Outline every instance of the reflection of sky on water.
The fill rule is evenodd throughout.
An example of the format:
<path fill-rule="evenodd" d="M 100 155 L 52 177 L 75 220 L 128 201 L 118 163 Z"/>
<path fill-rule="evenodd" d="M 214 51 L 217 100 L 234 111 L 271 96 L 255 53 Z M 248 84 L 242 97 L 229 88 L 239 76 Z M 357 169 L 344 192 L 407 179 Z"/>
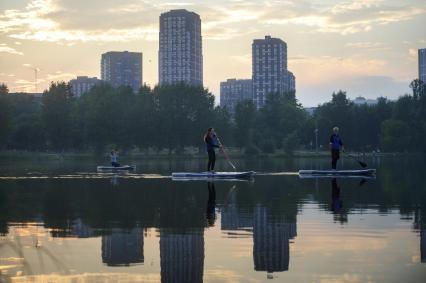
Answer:
<path fill-rule="evenodd" d="M 236 281 L 244 282 L 250 278 L 256 281 L 267 280 L 266 271 L 273 272 L 273 278 L 279 280 L 284 278 L 293 282 L 364 282 L 370 280 L 374 282 L 390 282 L 394 279 L 403 279 L 404 274 L 410 274 L 410 278 L 421 278 L 425 273 L 425 266 L 420 264 L 419 235 L 412 232 L 412 221 L 400 220 L 400 216 L 395 210 L 382 216 L 373 210 L 349 215 L 348 224 L 343 226 L 334 222 L 327 211 L 319 210 L 317 203 L 306 204 L 299 214 L 297 221 L 297 236 L 291 240 L 292 227 L 285 223 L 272 225 L 265 222 L 265 208 L 255 208 L 253 237 L 229 237 L 219 224 L 203 231 L 182 234 L 158 231 L 155 227 L 144 230 L 116 231 L 107 236 L 87 235 L 88 228 L 81 227 L 73 237 L 52 237 L 48 229 L 33 225 L 11 227 L 9 234 L 1 238 L 1 249 L 0 269 L 4 278 L 17 276 L 15 282 L 24 282 L 24 278 L 38 282 L 70 282 L 78 277 L 85 282 L 93 280 L 123 280 L 127 282 L 156 282 L 163 278 L 172 279 L 186 279 L 178 282 L 200 282 L 202 277 L 207 282 Z M 108 238 L 113 238 L 112 250 L 116 249 L 118 256 L 106 256 L 106 242 Z M 139 257 L 140 265 L 132 265 L 130 261 L 137 262 Z M 35 245 L 36 241 L 41 243 L 40 248 Z M 122 252 L 132 247 L 134 251 Z"/>
<path fill-rule="evenodd" d="M 261 282 L 271 280 L 278 282 L 419 282 L 426 276 L 426 236 L 425 213 L 422 209 L 424 192 L 413 189 L 421 180 L 404 182 L 390 174 L 380 176 L 375 180 L 360 185 L 357 180 L 337 180 L 338 194 L 333 186 L 333 180 L 301 180 L 293 176 L 257 176 L 255 182 L 175 182 L 162 178 L 136 180 L 123 178 L 115 185 L 110 179 L 76 180 L 9 180 L 0 182 L 0 281 L 11 279 L 12 282 L 72 282 L 76 280 L 83 282 L 103 281 L 142 282 Z"/>

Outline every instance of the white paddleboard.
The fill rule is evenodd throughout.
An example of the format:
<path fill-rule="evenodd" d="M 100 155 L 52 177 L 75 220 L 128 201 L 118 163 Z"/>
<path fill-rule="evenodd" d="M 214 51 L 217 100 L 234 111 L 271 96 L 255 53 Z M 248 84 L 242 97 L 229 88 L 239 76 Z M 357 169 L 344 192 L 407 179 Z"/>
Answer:
<path fill-rule="evenodd" d="M 178 172 L 172 173 L 172 177 L 175 178 L 188 178 L 186 179 L 193 178 L 220 178 L 224 179 L 228 178 L 232 179 L 243 178 L 249 178 L 251 177 L 256 173 L 252 171 L 248 171 L 246 172 Z"/>

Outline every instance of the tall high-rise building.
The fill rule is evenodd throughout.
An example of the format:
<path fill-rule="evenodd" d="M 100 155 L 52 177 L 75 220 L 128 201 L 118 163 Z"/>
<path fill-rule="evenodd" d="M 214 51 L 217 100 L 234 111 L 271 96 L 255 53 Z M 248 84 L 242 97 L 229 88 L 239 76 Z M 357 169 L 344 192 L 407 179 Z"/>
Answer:
<path fill-rule="evenodd" d="M 70 89 L 71 87 L 71 92 L 74 96 L 79 97 L 83 94 L 89 91 L 95 85 L 100 83 L 100 80 L 95 77 L 91 78 L 87 76 L 77 76 L 77 78 L 69 81 Z"/>
<path fill-rule="evenodd" d="M 190 12 L 184 9 L 180 9 L 167 12 L 160 15 L 159 52 L 159 84 L 172 84 L 182 82 L 191 85 L 203 86 L 203 68 L 202 47 L 201 24 L 200 16 L 194 12 Z"/>
<path fill-rule="evenodd" d="M 426 48 L 424 48 L 418 50 L 418 61 L 419 75 L 419 79 L 425 83 L 426 83 Z"/>
<path fill-rule="evenodd" d="M 263 106 L 266 100 L 267 95 L 272 92 L 284 93 L 295 90 L 295 78 L 293 74 L 287 70 L 287 45 L 283 40 L 266 35 L 264 39 L 254 39 L 252 46 L 252 72 L 253 94 L 253 100 L 258 109 Z"/>
<path fill-rule="evenodd" d="M 235 113 L 235 107 L 240 101 L 245 100 L 253 100 L 252 89 L 252 79 L 227 79 L 227 81 L 220 83 L 220 107 L 226 107 L 232 115 Z"/>
<path fill-rule="evenodd" d="M 295 77 L 293 73 L 289 71 L 286 72 L 287 86 L 287 91 L 295 91 L 296 87 L 296 81 Z"/>
<path fill-rule="evenodd" d="M 115 52 L 113 51 L 102 54 L 101 63 L 101 79 L 109 83 L 114 87 L 125 86 L 130 86 L 134 92 L 138 91 L 142 85 L 142 53 L 138 52 L 130 52 L 126 51 L 122 52 Z"/>

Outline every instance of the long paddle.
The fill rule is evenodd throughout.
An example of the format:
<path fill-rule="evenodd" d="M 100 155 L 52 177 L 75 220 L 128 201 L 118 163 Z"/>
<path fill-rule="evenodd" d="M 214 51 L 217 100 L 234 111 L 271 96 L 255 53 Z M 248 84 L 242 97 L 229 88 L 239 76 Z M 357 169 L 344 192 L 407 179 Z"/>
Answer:
<path fill-rule="evenodd" d="M 346 155 L 352 158 L 359 163 L 361 167 L 366 168 L 368 165 L 366 163 L 359 160 L 354 156 L 349 154 Z"/>
<path fill-rule="evenodd" d="M 225 157 L 229 164 L 234 170 L 235 171 L 236 171 L 236 167 L 235 166 L 231 161 L 227 153 L 224 148 L 224 147 L 216 133 L 216 138 L 218 142 L 221 147 L 221 149 Z"/>

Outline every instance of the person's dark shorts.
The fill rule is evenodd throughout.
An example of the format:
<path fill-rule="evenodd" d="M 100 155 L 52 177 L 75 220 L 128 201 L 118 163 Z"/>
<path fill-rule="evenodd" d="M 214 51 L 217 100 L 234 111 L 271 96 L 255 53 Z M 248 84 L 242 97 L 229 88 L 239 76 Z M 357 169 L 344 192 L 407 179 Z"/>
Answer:
<path fill-rule="evenodd" d="M 331 151 L 332 159 L 334 160 L 338 160 L 340 157 L 340 151 L 336 149 L 332 149 Z"/>

